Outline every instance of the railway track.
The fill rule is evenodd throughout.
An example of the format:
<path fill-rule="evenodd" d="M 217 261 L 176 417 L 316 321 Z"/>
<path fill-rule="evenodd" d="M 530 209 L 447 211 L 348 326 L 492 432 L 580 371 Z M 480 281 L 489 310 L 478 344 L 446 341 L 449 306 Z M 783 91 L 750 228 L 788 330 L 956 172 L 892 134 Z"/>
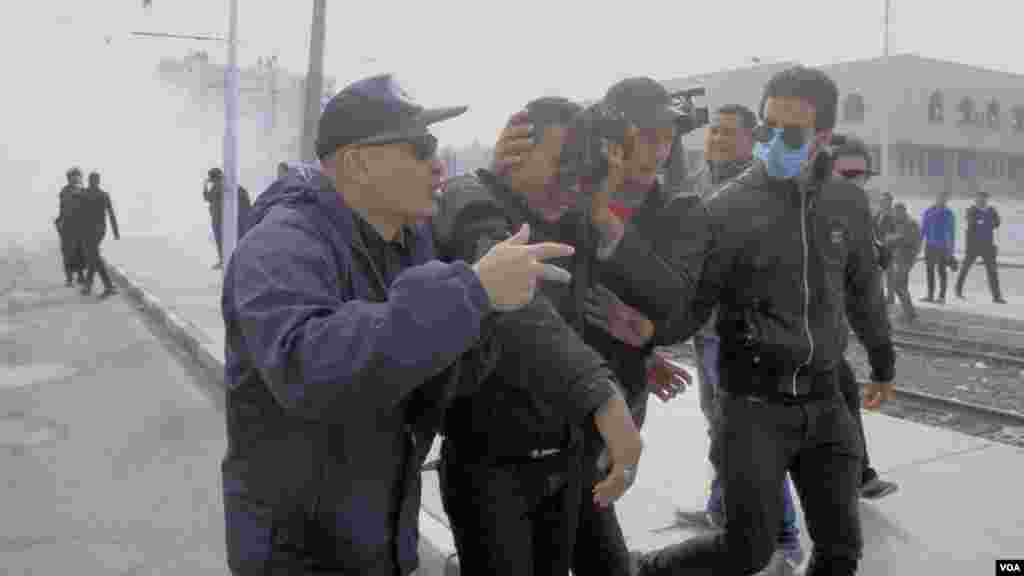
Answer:
<path fill-rule="evenodd" d="M 901 328 L 894 328 L 892 332 L 894 344 L 899 348 L 986 360 L 991 363 L 1005 364 L 1024 368 L 1024 348 L 1010 344 L 996 342 L 991 340 L 983 340 L 971 338 L 964 338 L 936 332 L 916 330 Z"/>

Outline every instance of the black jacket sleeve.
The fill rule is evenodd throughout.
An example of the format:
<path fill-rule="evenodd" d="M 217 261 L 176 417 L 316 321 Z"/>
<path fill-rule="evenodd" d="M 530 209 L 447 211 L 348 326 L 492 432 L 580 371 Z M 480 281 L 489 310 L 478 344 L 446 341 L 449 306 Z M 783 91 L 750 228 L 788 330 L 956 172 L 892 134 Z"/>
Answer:
<path fill-rule="evenodd" d="M 716 302 L 722 277 L 722 255 L 715 241 L 714 217 L 705 204 L 694 196 L 680 196 L 669 202 L 654 221 L 629 223 L 625 234 L 612 257 L 600 264 L 602 282 L 625 302 L 647 316 L 655 326 L 654 345 L 671 345 L 687 340 L 709 319 Z"/>
<path fill-rule="evenodd" d="M 879 382 L 889 382 L 893 379 L 895 358 L 891 335 L 891 328 L 880 282 L 881 275 L 874 256 L 871 220 L 866 195 L 856 195 L 850 208 L 853 214 L 852 228 L 855 232 L 848 261 L 846 277 L 846 313 L 851 327 L 868 352 L 872 373 L 872 380 Z"/>
<path fill-rule="evenodd" d="M 548 397 L 564 399 L 568 413 L 576 422 L 582 422 L 618 392 L 613 374 L 601 356 L 583 341 L 581 337 L 562 318 L 548 297 L 538 290 L 534 300 L 523 309 L 495 314 L 490 318 L 492 334 L 498 341 L 501 355 L 509 355 L 543 368 L 541 372 L 544 376 L 528 384 L 543 387 L 543 393 Z M 456 260 L 475 262 L 492 246 L 510 236 L 513 232 L 498 205 L 471 205 L 463 209 L 455 222 L 449 243 L 444 252 Z"/>

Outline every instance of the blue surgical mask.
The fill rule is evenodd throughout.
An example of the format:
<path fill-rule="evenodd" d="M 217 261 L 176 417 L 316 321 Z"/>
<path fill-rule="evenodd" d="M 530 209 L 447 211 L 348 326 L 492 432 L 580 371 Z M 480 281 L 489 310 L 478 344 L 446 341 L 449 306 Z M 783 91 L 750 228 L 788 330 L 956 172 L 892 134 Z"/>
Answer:
<path fill-rule="evenodd" d="M 783 139 L 783 128 L 769 128 L 771 136 L 766 142 L 756 142 L 754 149 L 754 155 L 764 163 L 768 176 L 778 179 L 792 179 L 798 176 L 809 159 L 810 139 L 806 139 L 800 148 L 794 149 L 787 146 Z"/>

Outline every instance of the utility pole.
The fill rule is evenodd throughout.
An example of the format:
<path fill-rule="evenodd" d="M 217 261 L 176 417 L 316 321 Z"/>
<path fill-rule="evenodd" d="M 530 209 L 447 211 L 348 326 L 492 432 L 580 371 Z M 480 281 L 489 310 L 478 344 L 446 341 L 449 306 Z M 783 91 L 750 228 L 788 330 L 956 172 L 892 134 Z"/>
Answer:
<path fill-rule="evenodd" d="M 312 162 L 316 160 L 315 147 L 316 130 L 321 111 L 321 100 L 323 96 L 323 72 L 326 19 L 325 15 L 326 7 L 326 0 L 313 0 L 313 19 L 311 29 L 308 71 L 306 81 L 305 106 L 301 147 L 302 160 Z"/>
<path fill-rule="evenodd" d="M 237 243 L 238 225 L 239 146 L 238 137 L 239 109 L 238 29 L 238 0 L 230 0 L 227 66 L 225 72 L 225 129 L 223 145 L 224 164 L 223 168 L 224 176 L 222 232 L 222 258 L 225 270 Z"/>
<path fill-rule="evenodd" d="M 889 151 L 890 147 L 890 127 L 891 113 L 894 103 L 887 88 L 893 80 L 890 76 L 889 55 L 889 28 L 891 0 L 884 0 L 883 49 L 883 78 L 882 85 L 885 95 L 881 102 L 884 110 L 881 129 L 881 142 L 879 174 L 882 181 L 882 192 L 889 192 L 891 187 L 891 178 L 893 173 L 890 167 Z"/>

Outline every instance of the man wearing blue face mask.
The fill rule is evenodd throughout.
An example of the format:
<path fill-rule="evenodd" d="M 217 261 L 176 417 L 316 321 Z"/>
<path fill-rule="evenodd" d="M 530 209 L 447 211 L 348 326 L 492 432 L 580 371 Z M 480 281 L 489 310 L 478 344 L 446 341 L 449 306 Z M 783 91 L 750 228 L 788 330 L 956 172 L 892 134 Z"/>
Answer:
<path fill-rule="evenodd" d="M 726 522 L 724 533 L 703 535 L 641 557 L 640 574 L 752 574 L 773 563 L 770 573 L 791 573 L 796 569 L 781 555 L 773 555 L 783 512 L 782 485 L 788 472 L 800 496 L 813 548 L 807 575 L 855 575 L 862 548 L 858 498 L 863 452 L 856 425 L 840 394 L 838 378 L 846 340 L 847 321 L 869 352 L 873 379 L 865 388 L 864 406 L 873 409 L 892 396 L 894 352 L 874 251 L 871 215 L 865 194 L 852 184 L 830 180 L 826 150 L 835 124 L 838 88 L 823 72 L 798 66 L 778 73 L 769 81 L 762 96 L 754 166 L 699 205 L 663 252 L 681 278 L 688 279 L 682 295 L 686 312 L 674 311 L 671 322 L 657 329 L 676 340 L 690 338 L 717 308 L 716 330 L 719 335 L 719 421 L 712 439 L 712 453 L 723 484 Z"/>

